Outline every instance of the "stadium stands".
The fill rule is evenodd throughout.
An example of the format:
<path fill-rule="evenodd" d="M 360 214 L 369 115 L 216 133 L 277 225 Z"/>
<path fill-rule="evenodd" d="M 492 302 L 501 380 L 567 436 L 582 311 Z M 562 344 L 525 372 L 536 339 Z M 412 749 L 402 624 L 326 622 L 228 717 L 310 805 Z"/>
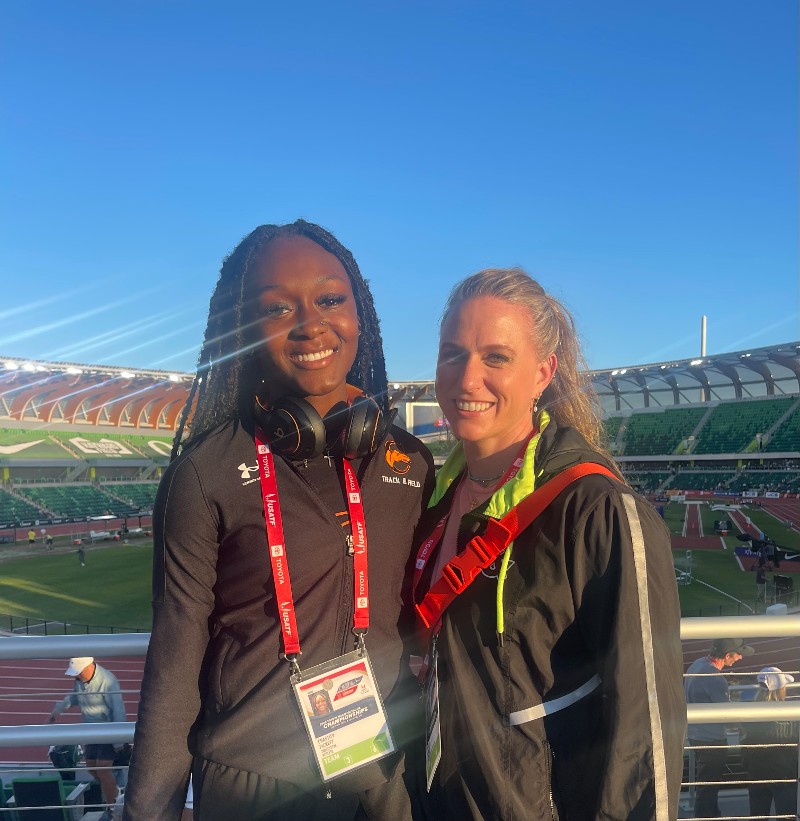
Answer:
<path fill-rule="evenodd" d="M 50 437 L 60 443 L 63 448 L 78 458 L 89 461 L 96 459 L 145 460 L 151 460 L 166 464 L 171 448 L 172 440 L 164 437 L 150 437 L 126 435 L 118 432 L 93 432 L 89 431 L 71 432 L 58 431 L 49 433 Z"/>
<path fill-rule="evenodd" d="M 758 491 L 789 492 L 796 492 L 800 483 L 800 471 L 783 471 L 750 469 L 742 472 L 728 484 L 728 489 L 735 492 Z"/>
<path fill-rule="evenodd" d="M 607 417 L 603 422 L 607 450 L 612 453 L 616 453 L 616 440 L 620 431 L 623 421 L 623 417 L 619 416 Z"/>
<path fill-rule="evenodd" d="M 5 523 L 11 523 L 21 521 L 33 520 L 39 517 L 41 513 L 39 509 L 29 501 L 5 490 L 0 490 L 0 522 Z"/>
<path fill-rule="evenodd" d="M 763 450 L 769 452 L 785 452 L 796 451 L 800 446 L 800 408 L 795 408 L 789 416 L 780 424 L 764 446 Z"/>
<path fill-rule="evenodd" d="M 36 506 L 59 517 L 79 517 L 112 515 L 123 517 L 137 514 L 138 510 L 135 506 L 116 500 L 90 485 L 66 485 L 47 485 L 19 486 L 18 492 Z"/>
<path fill-rule="evenodd" d="M 691 435 L 707 412 L 707 407 L 688 407 L 684 408 L 671 408 L 659 412 L 635 413 L 630 416 L 624 434 L 621 455 L 662 455 L 675 453 L 682 442 Z"/>
<path fill-rule="evenodd" d="M 736 475 L 731 471 L 720 470 L 714 471 L 692 470 L 681 470 L 676 475 L 671 484 L 672 488 L 678 488 L 682 490 L 708 491 L 713 490 L 728 491 L 727 483 Z"/>
<path fill-rule="evenodd" d="M 115 499 L 126 503 L 132 508 L 149 511 L 153 508 L 158 483 L 107 483 L 102 485 L 103 491 Z"/>
<path fill-rule="evenodd" d="M 186 398 L 191 375 L 155 372 L 132 374 L 123 368 L 69 365 L 49 362 L 16 364 L 0 357 L 0 377 L 5 388 L 0 399 L 0 470 L 2 474 L 0 521 L 6 524 L 111 515 L 131 518 L 152 510 L 158 480 L 169 460 L 182 397 Z M 605 413 L 604 441 L 632 484 L 647 494 L 684 490 L 719 490 L 726 493 L 800 492 L 800 342 L 707 358 L 590 373 Z M 398 403 L 400 423 L 415 424 L 414 403 L 436 407 L 433 382 L 390 384 L 390 398 Z M 439 464 L 451 449 L 454 441 L 440 430 L 427 440 Z"/>
<path fill-rule="evenodd" d="M 673 474 L 669 471 L 629 471 L 625 470 L 624 475 L 629 484 L 640 493 L 647 495 L 657 492 Z"/>
<path fill-rule="evenodd" d="M 757 434 L 764 435 L 790 408 L 797 401 L 794 396 L 763 400 L 726 402 L 720 403 L 712 412 L 700 431 L 693 452 L 697 454 L 734 453 L 743 453 L 757 449 Z"/>

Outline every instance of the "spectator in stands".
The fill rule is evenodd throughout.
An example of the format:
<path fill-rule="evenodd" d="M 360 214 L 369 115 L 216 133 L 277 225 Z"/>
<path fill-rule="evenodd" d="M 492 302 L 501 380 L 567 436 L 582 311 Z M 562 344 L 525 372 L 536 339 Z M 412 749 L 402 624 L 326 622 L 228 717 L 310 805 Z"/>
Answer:
<path fill-rule="evenodd" d="M 64 675 L 73 677 L 75 681 L 72 693 L 54 705 L 49 717 L 50 723 L 54 723 L 59 715 L 72 707 L 78 706 L 86 723 L 113 722 L 123 722 L 127 720 L 119 682 L 114 674 L 97 664 L 92 657 L 77 657 L 70 659 Z M 104 801 L 110 806 L 99 821 L 112 821 L 112 808 L 118 796 L 118 788 L 112 769 L 115 753 L 113 745 L 92 743 L 84 745 L 86 765 L 93 776 L 99 781 Z"/>
<path fill-rule="evenodd" d="M 679 799 L 685 725 L 678 599 L 668 533 L 653 507 L 620 479 L 617 466 L 602 449 L 599 405 L 581 371 L 582 357 L 574 325 L 566 309 L 523 270 L 484 270 L 459 283 L 450 295 L 441 325 L 436 381 L 437 398 L 459 443 L 438 473 L 432 504 L 419 528 L 422 538 L 415 564 L 414 586 L 422 627 L 436 635 L 422 649 L 430 661 L 429 702 L 436 703 L 434 678 L 438 675 L 438 717 L 430 720 L 429 750 L 442 750 L 434 781 L 443 803 L 429 815 L 449 821 L 488 819 L 675 819 Z"/>
<path fill-rule="evenodd" d="M 383 821 L 411 821 L 411 798 L 403 780 L 403 732 L 419 703 L 415 681 L 404 663 L 401 604 L 414 527 L 424 507 L 433 473 L 431 454 L 411 435 L 391 425 L 383 350 L 372 297 L 351 254 L 328 232 L 303 220 L 287 226 L 260 226 L 225 259 L 213 297 L 196 377 L 176 434 L 173 459 L 160 484 L 154 515 L 154 615 L 124 810 L 125 821 L 174 821 L 179 817 L 191 770 L 198 816 L 204 821 L 351 820 L 358 814 Z M 342 655 L 357 645 L 370 653 L 375 676 L 356 676 L 362 687 L 379 686 L 396 749 L 383 758 L 377 746 L 365 744 L 366 764 L 324 783 L 293 692 L 291 672 L 325 663 L 351 665 Z M 354 578 L 368 580 L 370 596 L 354 590 Z M 353 685 L 344 702 L 361 692 Z M 298 638 L 302 656 L 291 645 Z"/>
<path fill-rule="evenodd" d="M 725 724 L 707 723 L 689 724 L 688 733 L 689 745 L 699 748 L 693 751 L 696 768 L 694 780 L 710 784 L 697 787 L 694 814 L 699 817 L 714 817 L 720 815 L 718 800 L 719 785 L 726 767 L 727 753 L 727 733 Z M 730 667 L 742 658 L 753 654 L 753 648 L 737 638 L 726 638 L 714 640 L 707 656 L 695 660 L 688 668 L 685 679 L 685 693 L 687 703 L 721 703 L 730 701 L 729 685 L 727 679 L 721 672 L 725 667 Z"/>
<path fill-rule="evenodd" d="M 770 815 L 773 801 L 775 805 L 775 814 L 795 817 L 797 813 L 797 792 L 799 724 L 795 721 L 748 722 L 746 729 L 746 746 L 744 752 L 744 764 L 751 778 L 762 783 L 749 785 L 750 815 L 763 821 Z M 755 701 L 785 701 L 787 685 L 794 681 L 793 676 L 783 673 L 778 667 L 764 667 L 757 676 L 759 688 Z M 752 747 L 748 745 L 794 745 L 782 746 Z M 794 783 L 774 783 L 780 780 L 788 780 Z"/>

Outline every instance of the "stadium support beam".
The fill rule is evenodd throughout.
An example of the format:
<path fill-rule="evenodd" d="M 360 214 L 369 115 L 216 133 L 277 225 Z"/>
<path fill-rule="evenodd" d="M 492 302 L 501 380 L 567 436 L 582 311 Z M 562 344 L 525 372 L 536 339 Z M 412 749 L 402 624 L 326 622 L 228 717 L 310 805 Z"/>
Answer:
<path fill-rule="evenodd" d="M 673 404 L 677 406 L 680 404 L 680 389 L 678 385 L 676 377 L 672 374 L 667 374 L 664 378 L 667 383 L 671 386 L 673 394 Z"/>
<path fill-rule="evenodd" d="M 81 408 L 88 402 L 88 407 L 91 408 L 92 400 L 98 388 L 102 389 L 102 384 L 98 384 L 98 380 L 93 378 L 89 383 L 86 379 L 79 388 L 77 382 L 74 390 L 64 396 L 62 402 L 63 417 L 65 421 L 74 424 Z"/>
<path fill-rule="evenodd" d="M 793 372 L 798 381 L 798 392 L 800 392 L 800 364 L 796 358 L 784 357 L 777 353 L 773 352 L 770 355 L 770 359 Z"/>
<path fill-rule="evenodd" d="M 647 381 L 645 375 L 641 372 L 633 374 L 634 379 L 641 389 L 643 396 L 644 408 L 650 408 L 650 393 Z"/>
<path fill-rule="evenodd" d="M 37 412 L 37 417 L 48 403 L 48 397 L 55 396 L 49 402 L 54 408 L 61 396 L 55 385 L 42 383 L 43 384 L 32 385 L 14 393 L 8 400 L 9 417 L 22 422 L 25 418 L 25 413 L 30 403 L 34 402 Z M 49 422 L 49 413 L 43 418 Z"/>
<path fill-rule="evenodd" d="M 736 399 L 739 400 L 743 398 L 743 388 L 740 375 L 739 374 L 735 367 L 727 364 L 715 362 L 714 367 L 721 373 L 730 379 L 734 389 Z"/>
<path fill-rule="evenodd" d="M 688 373 L 697 380 L 701 387 L 701 402 L 711 402 L 711 390 L 707 374 L 705 369 L 697 367 L 690 367 L 686 369 Z"/>
<path fill-rule="evenodd" d="M 765 362 L 753 361 L 748 361 L 747 367 L 762 376 L 766 385 L 766 392 L 767 396 L 775 396 L 775 382 L 774 377 Z"/>
<path fill-rule="evenodd" d="M 618 413 L 621 409 L 621 396 L 617 380 L 613 377 L 609 377 L 608 382 L 609 386 L 613 393 L 614 399 L 615 409 Z"/>

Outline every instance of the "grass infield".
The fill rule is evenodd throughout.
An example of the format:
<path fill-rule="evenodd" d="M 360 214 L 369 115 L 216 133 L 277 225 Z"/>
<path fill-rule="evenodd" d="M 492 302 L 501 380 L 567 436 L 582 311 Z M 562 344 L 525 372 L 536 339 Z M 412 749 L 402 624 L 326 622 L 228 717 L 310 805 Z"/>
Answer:
<path fill-rule="evenodd" d="M 748 615 L 752 612 L 733 599 L 742 602 L 755 610 L 756 588 L 755 573 L 742 571 L 731 550 L 722 551 L 694 550 L 692 554 L 692 568 L 693 582 L 688 585 L 678 585 L 682 616 Z M 673 557 L 679 567 L 687 551 L 673 550 Z M 764 604 L 759 605 L 763 613 Z"/>
<path fill-rule="evenodd" d="M 152 542 L 144 542 L 127 546 L 99 546 L 86 548 L 86 567 L 81 567 L 75 550 L 10 559 L 3 562 L 0 577 L 0 613 L 36 620 L 76 625 L 67 632 L 84 632 L 88 623 L 92 632 L 106 632 L 108 628 L 149 630 L 151 625 L 150 587 L 152 559 Z M 699 615 L 744 615 L 751 612 L 734 601 L 739 600 L 754 608 L 756 595 L 755 574 L 740 570 L 732 549 L 737 542 L 729 537 L 727 551 L 692 550 L 692 584 L 679 586 L 682 614 L 686 616 Z M 681 534 L 685 510 L 683 504 L 669 504 L 665 511 L 665 520 L 673 533 Z M 685 550 L 677 550 L 672 552 L 679 567 L 685 562 Z M 773 520 L 764 523 L 770 533 L 777 523 Z M 755 523 L 760 511 L 748 511 Z M 0 627 L 8 628 L 7 620 L 0 620 Z"/>
<path fill-rule="evenodd" d="M 10 559 L 0 564 L 0 613 L 36 620 L 82 625 L 66 632 L 85 632 L 84 624 L 92 626 L 91 632 L 107 632 L 109 627 L 149 630 L 151 625 L 151 592 L 152 542 L 143 542 L 135 545 L 86 547 L 85 566 L 81 567 L 76 550 Z M 8 629 L 7 620 L 3 619 L 2 627 Z"/>

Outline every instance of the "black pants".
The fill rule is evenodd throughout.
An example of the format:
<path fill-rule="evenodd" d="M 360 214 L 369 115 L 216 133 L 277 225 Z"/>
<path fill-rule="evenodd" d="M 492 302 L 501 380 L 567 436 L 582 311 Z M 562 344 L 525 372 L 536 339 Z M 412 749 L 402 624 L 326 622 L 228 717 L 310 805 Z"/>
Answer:
<path fill-rule="evenodd" d="M 402 774 L 398 773 L 391 781 L 360 793 L 347 795 L 334 795 L 329 800 L 321 794 L 311 794 L 288 782 L 270 778 L 212 763 L 206 763 L 202 774 L 195 773 L 194 800 L 194 821 L 230 821 L 237 819 L 252 821 L 412 821 L 411 799 Z"/>
<path fill-rule="evenodd" d="M 793 784 L 768 784 L 762 785 L 754 784 L 749 787 L 750 809 L 750 815 L 758 819 L 765 819 L 772 815 L 771 810 L 772 803 L 774 798 L 776 815 L 797 815 L 797 787 Z"/>
<path fill-rule="evenodd" d="M 698 749 L 694 751 L 696 766 L 696 781 L 715 782 L 708 786 L 701 786 L 697 787 L 694 811 L 694 815 L 698 817 L 717 817 L 721 815 L 718 804 L 718 796 L 721 780 L 726 768 L 728 750 L 726 745 L 708 749 Z M 705 745 L 710 742 L 694 742 Z"/>

